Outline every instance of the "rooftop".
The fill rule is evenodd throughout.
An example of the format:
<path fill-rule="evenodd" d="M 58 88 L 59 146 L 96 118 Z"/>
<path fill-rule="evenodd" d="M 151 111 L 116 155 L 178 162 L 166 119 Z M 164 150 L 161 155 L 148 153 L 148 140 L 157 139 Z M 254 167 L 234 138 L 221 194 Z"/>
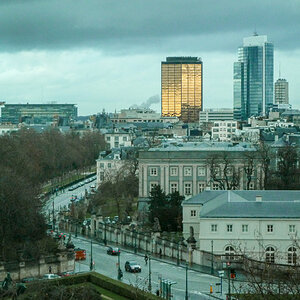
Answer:
<path fill-rule="evenodd" d="M 203 206 L 200 213 L 200 218 L 300 218 L 300 191 L 264 190 L 257 190 L 245 191 L 238 190 L 226 191 L 205 191 L 183 202 L 183 205 L 193 205 L 198 204 Z M 257 201 L 258 196 L 262 201 Z"/>

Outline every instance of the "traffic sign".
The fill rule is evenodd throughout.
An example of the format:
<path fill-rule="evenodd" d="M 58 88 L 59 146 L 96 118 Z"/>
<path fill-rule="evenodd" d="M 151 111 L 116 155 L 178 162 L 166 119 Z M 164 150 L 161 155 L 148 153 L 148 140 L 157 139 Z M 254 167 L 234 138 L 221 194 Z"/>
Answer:
<path fill-rule="evenodd" d="M 219 278 L 220 277 L 224 277 L 224 271 L 222 270 L 220 271 L 218 271 Z"/>

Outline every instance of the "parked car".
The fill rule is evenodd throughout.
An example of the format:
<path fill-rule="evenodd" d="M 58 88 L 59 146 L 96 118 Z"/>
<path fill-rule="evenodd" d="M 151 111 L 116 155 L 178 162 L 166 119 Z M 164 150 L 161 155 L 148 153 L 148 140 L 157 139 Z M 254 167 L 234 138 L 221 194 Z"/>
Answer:
<path fill-rule="evenodd" d="M 26 277 L 28 278 L 24 278 L 22 279 L 22 283 L 27 283 L 39 280 L 38 278 L 32 277 Z"/>
<path fill-rule="evenodd" d="M 108 247 L 107 252 L 107 254 L 112 255 L 120 255 L 120 251 L 121 252 L 119 248 L 115 247 Z"/>
<path fill-rule="evenodd" d="M 139 273 L 141 272 L 141 266 L 134 261 L 126 261 L 125 266 L 125 270 L 126 272 Z"/>
<path fill-rule="evenodd" d="M 63 272 L 59 274 L 61 277 L 66 277 L 74 275 L 75 275 L 77 274 L 73 271 L 65 271 L 67 272 Z"/>
<path fill-rule="evenodd" d="M 47 279 L 48 280 L 61 278 L 62 277 L 56 274 L 43 274 L 45 275 L 41 278 L 43 279 Z"/>

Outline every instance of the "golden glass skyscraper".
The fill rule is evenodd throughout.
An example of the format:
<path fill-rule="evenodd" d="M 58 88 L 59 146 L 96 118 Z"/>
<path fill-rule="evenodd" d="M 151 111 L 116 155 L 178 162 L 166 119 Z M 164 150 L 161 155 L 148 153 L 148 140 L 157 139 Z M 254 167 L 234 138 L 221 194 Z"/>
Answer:
<path fill-rule="evenodd" d="M 165 61 L 162 62 L 161 67 L 161 82 L 162 116 L 167 117 L 174 116 L 179 117 L 182 121 L 186 123 L 199 121 L 199 113 L 203 107 L 203 96 L 202 63 L 201 59 L 197 57 L 167 57 Z"/>

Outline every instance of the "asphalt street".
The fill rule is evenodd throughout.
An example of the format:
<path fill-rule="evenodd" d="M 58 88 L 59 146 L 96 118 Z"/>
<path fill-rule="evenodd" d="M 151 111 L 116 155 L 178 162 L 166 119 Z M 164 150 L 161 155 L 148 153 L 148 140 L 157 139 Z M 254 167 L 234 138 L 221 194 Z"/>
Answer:
<path fill-rule="evenodd" d="M 151 259 L 151 281 L 153 294 L 159 287 L 159 278 L 173 282 L 172 288 L 173 300 L 180 300 L 185 299 L 186 291 L 186 270 L 185 266 L 178 266 L 162 260 L 155 259 Z M 226 299 L 225 294 L 228 288 L 227 281 L 223 280 L 222 287 L 223 293 L 220 295 L 220 285 L 215 285 L 220 283 L 220 278 L 196 271 L 192 270 L 188 270 L 188 290 L 189 300 L 212 299 Z M 147 266 L 145 265 L 144 256 L 130 252 L 121 248 L 120 265 L 124 275 L 122 281 L 133 286 L 141 289 L 148 290 L 149 278 L 149 261 Z M 118 257 L 106 254 L 107 247 L 93 241 L 93 252 L 94 270 L 111 278 L 117 279 L 118 263 Z M 71 199 L 75 196 L 79 199 L 84 196 L 85 190 L 90 191 L 90 186 L 95 184 L 95 180 L 71 191 L 67 190 L 52 197 L 48 202 L 44 211 L 52 211 L 54 201 L 55 212 L 71 203 Z M 76 238 L 72 235 L 72 240 L 75 246 L 85 249 L 87 254 L 87 259 L 84 261 L 75 261 L 75 272 L 84 272 L 90 270 L 91 254 L 91 243 L 89 239 L 80 236 Z M 142 269 L 141 273 L 131 273 L 125 272 L 124 265 L 126 261 L 134 261 L 141 265 Z M 210 294 L 210 287 L 211 285 L 214 293 Z"/>
<path fill-rule="evenodd" d="M 151 259 L 151 274 L 152 292 L 155 292 L 159 287 L 159 278 L 160 278 L 174 282 L 172 289 L 173 299 L 180 300 L 185 299 L 186 283 L 186 270 L 185 266 L 177 266 L 161 260 Z M 189 300 L 204 299 L 226 299 L 224 294 L 227 290 L 227 282 L 223 281 L 223 295 L 219 294 L 220 286 L 216 286 L 216 283 L 220 283 L 220 278 L 206 274 L 191 270 L 188 270 L 188 290 Z M 149 271 L 149 263 L 145 265 L 144 257 L 121 249 L 120 264 L 124 277 L 123 275 L 122 281 L 129 284 L 146 290 L 148 289 Z M 109 255 L 106 253 L 107 247 L 99 244 L 92 241 L 94 269 L 95 271 L 112 278 L 117 279 L 118 264 L 118 257 Z M 87 254 L 87 259 L 84 261 L 77 261 L 75 264 L 75 271 L 78 272 L 90 271 L 91 253 L 91 243 L 89 239 L 82 237 L 72 237 L 72 240 L 76 247 L 79 247 L 85 249 Z M 136 261 L 142 268 L 141 273 L 131 273 L 125 272 L 124 265 L 126 261 Z M 213 290 L 213 294 L 210 296 L 210 285 L 212 285 Z"/>

